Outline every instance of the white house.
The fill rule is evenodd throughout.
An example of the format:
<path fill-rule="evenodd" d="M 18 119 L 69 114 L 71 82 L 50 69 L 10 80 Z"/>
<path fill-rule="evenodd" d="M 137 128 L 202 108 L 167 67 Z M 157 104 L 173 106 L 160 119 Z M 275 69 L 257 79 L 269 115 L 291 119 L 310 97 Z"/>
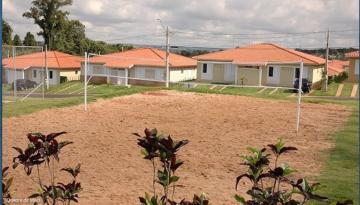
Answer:
<path fill-rule="evenodd" d="M 11 58 L 7 58 L 3 59 L 3 82 L 9 84 L 13 83 L 15 78 L 18 79 L 27 79 L 35 82 L 39 84 L 44 81 L 45 75 L 45 53 L 41 52 L 29 54 L 24 55 L 16 56 L 15 61 Z M 60 83 L 60 77 L 66 74 L 73 73 L 73 75 L 79 75 L 81 58 L 76 56 L 71 55 L 56 51 L 47 51 L 47 59 L 49 82 L 50 85 L 56 85 Z M 14 74 L 16 69 L 16 75 Z"/>
<path fill-rule="evenodd" d="M 151 85 L 164 83 L 166 79 L 166 68 L 164 59 L 166 54 L 164 51 L 153 48 L 140 48 L 106 55 L 91 57 L 87 71 L 88 79 L 94 83 L 108 83 L 120 85 L 135 84 L 147 84 Z M 177 82 L 197 79 L 196 78 L 196 60 L 179 55 L 170 53 L 169 57 L 170 79 L 171 82 Z M 81 77 L 85 76 L 84 63 L 81 64 Z"/>

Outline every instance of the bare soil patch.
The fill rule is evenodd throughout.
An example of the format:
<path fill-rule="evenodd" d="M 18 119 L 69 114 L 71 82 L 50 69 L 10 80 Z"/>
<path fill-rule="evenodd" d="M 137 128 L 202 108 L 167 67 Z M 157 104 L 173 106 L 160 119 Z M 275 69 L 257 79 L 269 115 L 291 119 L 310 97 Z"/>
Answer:
<path fill-rule="evenodd" d="M 138 204 L 138 196 L 142 196 L 145 192 L 151 192 L 151 165 L 144 161 L 136 144 L 136 138 L 130 134 L 136 132 L 142 133 L 144 128 L 156 128 L 164 133 L 169 133 L 176 139 L 187 139 L 191 142 L 179 153 L 186 164 L 177 172 L 181 176 L 180 183 L 186 187 L 178 189 L 177 197 L 191 198 L 192 194 L 204 192 L 208 194 L 212 204 L 236 204 L 233 198 L 236 176 L 244 171 L 244 167 L 238 165 L 242 162 L 241 155 L 247 154 L 246 148 L 250 146 L 265 146 L 281 137 L 290 145 L 297 146 L 300 150 L 294 154 L 286 156 L 282 160 L 290 160 L 290 165 L 310 176 L 318 175 L 323 165 L 316 160 L 332 145 L 328 135 L 343 127 L 346 120 L 350 114 L 350 110 L 343 106 L 328 104 L 302 104 L 301 132 L 297 134 L 295 128 L 296 104 L 292 102 L 269 100 L 238 96 L 185 93 L 170 91 L 160 91 L 147 94 L 139 94 L 100 101 L 90 104 L 88 113 L 84 113 L 82 105 L 67 108 L 46 110 L 29 115 L 3 120 L 3 166 L 9 166 L 16 153 L 12 146 L 24 147 L 26 143 L 26 134 L 30 132 L 41 132 L 45 133 L 63 131 L 68 131 L 67 135 L 62 138 L 76 143 L 66 147 L 61 155 L 61 167 L 75 165 L 79 161 L 82 165 L 82 172 L 79 177 L 84 189 L 81 195 L 80 204 Z M 29 196 L 35 189 L 20 167 L 10 174 L 15 177 L 14 186 L 14 197 L 21 198 Z M 60 174 L 61 179 L 66 175 Z"/>

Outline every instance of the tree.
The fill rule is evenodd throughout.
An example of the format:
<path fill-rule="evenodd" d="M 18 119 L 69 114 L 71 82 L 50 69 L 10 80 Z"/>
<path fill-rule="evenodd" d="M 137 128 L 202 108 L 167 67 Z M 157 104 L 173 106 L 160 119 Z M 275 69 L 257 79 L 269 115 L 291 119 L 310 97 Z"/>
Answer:
<path fill-rule="evenodd" d="M 46 45 L 48 45 L 49 49 L 56 49 L 54 46 L 54 42 L 57 42 L 57 33 L 62 30 L 62 25 L 67 19 L 68 12 L 64 12 L 59 8 L 72 4 L 72 0 L 32 0 L 32 6 L 29 11 L 25 12 L 23 16 L 30 19 L 33 19 L 35 24 L 36 24 L 43 30 L 37 34 L 43 37 Z"/>
<path fill-rule="evenodd" d="M 24 40 L 23 45 L 28 46 L 36 46 L 37 44 L 34 36 L 31 32 L 27 32 L 25 37 Z"/>
<path fill-rule="evenodd" d="M 4 20 L 3 21 L 3 25 L 2 23 L 3 28 L 2 33 L 2 38 L 3 44 L 11 45 L 12 43 L 12 34 L 13 30 L 9 24 Z"/>
<path fill-rule="evenodd" d="M 70 21 L 66 21 L 62 22 L 62 31 L 57 33 L 57 41 L 56 41 L 54 46 L 60 51 L 66 52 L 72 54 L 82 54 L 81 49 L 81 41 L 85 39 L 86 38 L 85 33 L 85 27 L 80 21 L 76 20 L 68 20 Z"/>
<path fill-rule="evenodd" d="M 13 43 L 15 46 L 22 46 L 22 41 L 19 35 L 17 34 L 14 36 Z"/>

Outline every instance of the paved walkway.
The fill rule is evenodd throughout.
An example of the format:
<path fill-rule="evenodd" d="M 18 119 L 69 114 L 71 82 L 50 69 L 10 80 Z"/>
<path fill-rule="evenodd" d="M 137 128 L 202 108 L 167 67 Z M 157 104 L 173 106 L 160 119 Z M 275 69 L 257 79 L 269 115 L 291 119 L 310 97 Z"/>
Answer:
<path fill-rule="evenodd" d="M 336 98 L 337 97 L 341 96 L 342 91 L 344 86 L 344 84 L 339 84 L 336 94 Z"/>
<path fill-rule="evenodd" d="M 354 84 L 352 89 L 351 96 L 352 97 L 356 97 L 358 92 L 358 84 Z"/>
<path fill-rule="evenodd" d="M 269 93 L 271 95 L 278 91 L 278 88 L 275 89 Z"/>
<path fill-rule="evenodd" d="M 265 91 L 267 88 L 265 88 L 261 89 L 261 90 L 257 92 L 259 94 Z"/>

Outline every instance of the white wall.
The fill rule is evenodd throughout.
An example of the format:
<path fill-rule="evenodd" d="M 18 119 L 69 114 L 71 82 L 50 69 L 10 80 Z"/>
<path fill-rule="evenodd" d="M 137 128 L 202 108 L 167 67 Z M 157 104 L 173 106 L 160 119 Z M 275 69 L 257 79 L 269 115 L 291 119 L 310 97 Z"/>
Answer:
<path fill-rule="evenodd" d="M 179 82 L 183 81 L 192 80 L 196 79 L 197 72 L 196 68 L 184 68 L 182 69 L 176 69 L 170 70 L 170 81 L 173 82 Z"/>
<path fill-rule="evenodd" d="M 108 71 L 107 71 L 104 65 L 96 64 L 88 64 L 87 73 L 88 77 L 89 75 L 98 74 L 105 75 L 106 73 L 106 76 Z M 84 75 L 85 74 L 84 65 L 82 62 L 81 67 L 81 75 Z"/>
<path fill-rule="evenodd" d="M 5 75 L 7 79 L 8 84 L 12 84 L 14 81 L 15 74 L 15 70 L 11 69 L 5 69 L 5 73 L 6 73 Z M 23 79 L 25 78 L 24 74 L 25 76 L 24 70 L 16 70 L 16 79 Z"/>
<path fill-rule="evenodd" d="M 117 85 L 126 85 L 125 81 L 127 80 L 125 75 L 125 70 L 121 69 L 115 69 L 105 68 L 105 72 L 109 72 L 109 83 Z M 118 77 L 115 77 L 116 76 Z"/>
<path fill-rule="evenodd" d="M 45 77 L 46 77 L 44 73 L 46 72 L 45 69 L 39 68 L 33 68 L 29 69 L 26 69 L 28 70 L 26 71 L 31 73 L 29 80 L 36 82 L 38 84 L 42 83 L 44 78 Z M 49 75 L 49 83 L 51 85 L 56 85 L 60 84 L 60 71 L 58 70 L 52 69 L 48 69 Z M 34 71 L 36 71 L 36 76 L 34 76 Z M 51 77 L 50 74 L 52 71 L 52 78 L 50 78 Z"/>

